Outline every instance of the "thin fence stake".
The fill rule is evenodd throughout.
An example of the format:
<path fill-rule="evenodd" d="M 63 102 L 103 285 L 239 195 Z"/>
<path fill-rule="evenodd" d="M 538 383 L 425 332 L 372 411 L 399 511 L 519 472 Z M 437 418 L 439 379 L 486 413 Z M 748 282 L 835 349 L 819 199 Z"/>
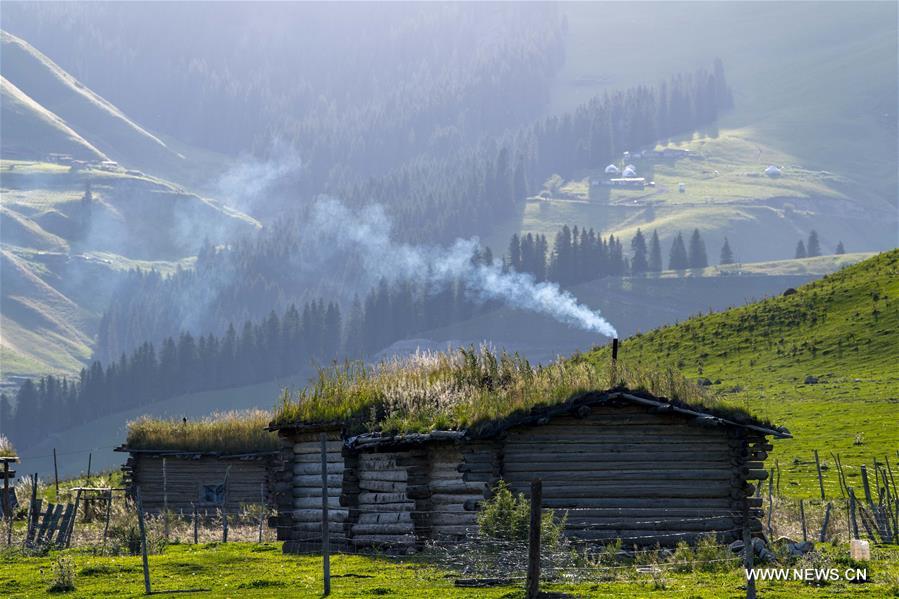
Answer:
<path fill-rule="evenodd" d="M 815 449 L 814 454 L 819 484 L 820 489 L 821 499 L 823 502 L 825 499 L 825 493 L 821 468 L 820 464 L 819 455 L 817 449 Z"/>
<path fill-rule="evenodd" d="M 90 486 L 91 469 L 92 463 L 92 454 L 93 453 L 89 452 L 88 460 L 88 464 L 86 476 L 86 482 L 85 486 Z"/>
<path fill-rule="evenodd" d="M 750 512 L 748 499 L 743 500 L 743 540 L 744 544 L 743 553 L 744 576 L 753 569 L 754 555 L 754 549 L 752 543 L 752 536 L 750 520 Z M 746 576 L 746 599 L 756 599 L 755 581 L 754 577 Z"/>
<path fill-rule="evenodd" d="M 35 510 L 40 510 L 36 508 L 37 478 L 37 473 L 34 473 L 31 478 L 32 484 L 30 503 L 28 508 L 26 533 L 23 542 L 23 549 L 27 547 L 31 540 L 35 525 Z"/>
<path fill-rule="evenodd" d="M 146 531 L 142 506 L 141 493 L 139 484 L 135 490 L 138 515 L 138 521 L 141 538 L 141 545 L 142 561 L 145 589 L 145 594 L 151 594 L 151 587 L 148 562 L 147 547 Z"/>
<path fill-rule="evenodd" d="M 806 542 L 808 540 L 807 535 L 807 529 L 805 513 L 804 506 L 804 502 L 801 498 L 799 503 L 800 511 L 800 515 L 802 530 L 803 542 Z"/>
<path fill-rule="evenodd" d="M 326 433 L 320 433 L 321 472 L 322 484 L 322 544 L 324 595 L 329 595 L 331 591 L 330 568 L 330 544 L 328 492 L 327 465 L 327 437 Z"/>
<path fill-rule="evenodd" d="M 542 522 L 542 480 L 534 479 L 531 483 L 529 540 L 526 595 L 527 599 L 535 599 L 539 596 L 540 562 L 541 550 L 540 546 Z"/>
<path fill-rule="evenodd" d="M 65 541 L 65 547 L 67 548 L 70 546 L 71 538 L 73 534 L 78 511 L 79 504 L 82 491 L 80 487 L 76 493 L 75 503 L 71 519 L 68 524 L 67 530 L 65 532 L 66 536 Z"/>
<path fill-rule="evenodd" d="M 819 542 L 824 542 L 826 539 L 827 529 L 829 524 L 831 513 L 832 506 L 832 502 L 828 502 L 826 509 L 824 518 L 822 526 L 819 537 Z"/>
<path fill-rule="evenodd" d="M 773 486 L 774 470 L 772 469 L 769 476 L 768 493 L 768 506 L 767 525 L 768 537 L 772 536 L 772 525 L 773 503 Z"/>
<path fill-rule="evenodd" d="M 852 539 L 859 539 L 859 533 L 856 512 L 856 499 L 853 488 L 849 487 L 847 491 L 848 491 L 849 496 L 850 521 L 852 529 Z"/>
<path fill-rule="evenodd" d="M 260 512 L 259 521 L 258 542 L 261 544 L 263 541 L 263 520 L 265 516 L 266 510 L 266 506 L 264 488 L 264 481 L 260 481 Z"/>
<path fill-rule="evenodd" d="M 12 531 L 12 517 L 9 499 L 9 462 L 4 461 L 4 475 L 3 498 L 2 506 L 4 519 L 7 523 L 7 546 L 11 545 Z"/>
<path fill-rule="evenodd" d="M 193 522 L 193 535 L 194 545 L 198 544 L 198 512 L 196 504 L 192 502 Z"/>
<path fill-rule="evenodd" d="M 54 473 L 55 484 L 56 500 L 59 503 L 59 481 L 57 463 L 57 456 L 56 449 L 54 446 L 53 451 Z"/>
<path fill-rule="evenodd" d="M 111 510 L 111 507 L 113 499 L 113 493 L 111 488 L 107 492 L 107 499 L 104 522 L 103 539 L 103 545 L 105 548 L 107 541 Z"/>
<path fill-rule="evenodd" d="M 222 542 L 227 544 L 228 538 L 228 520 L 227 507 L 228 483 L 231 466 L 229 465 L 226 469 L 223 487 L 222 508 L 222 526 L 223 528 L 222 535 L 223 533 Z"/>
<path fill-rule="evenodd" d="M 168 542 L 169 538 L 169 519 L 167 497 L 167 462 L 164 456 L 162 460 L 163 497 L 163 515 L 164 537 Z"/>

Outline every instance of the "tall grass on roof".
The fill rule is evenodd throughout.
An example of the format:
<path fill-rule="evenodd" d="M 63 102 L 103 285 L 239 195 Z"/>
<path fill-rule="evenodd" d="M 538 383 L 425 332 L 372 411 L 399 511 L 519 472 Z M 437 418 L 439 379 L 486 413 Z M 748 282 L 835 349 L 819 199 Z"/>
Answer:
<path fill-rule="evenodd" d="M 145 416 L 128 423 L 128 432 L 126 444 L 129 449 L 183 450 L 187 451 L 235 453 L 278 450 L 277 436 L 265 430 L 271 419 L 271 413 L 263 410 L 249 410 L 218 413 L 199 420 L 163 419 Z"/>
<path fill-rule="evenodd" d="M 504 418 L 514 413 L 527 411 L 536 406 L 560 403 L 578 393 L 621 386 L 708 407 L 714 400 L 702 389 L 671 370 L 654 372 L 635 365 L 631 366 L 618 362 L 614 374 L 609 366 L 601 367 L 577 355 L 545 366 L 534 366 L 517 354 L 495 353 L 483 347 L 478 350 L 471 348 L 452 353 L 425 352 L 403 359 L 393 359 L 371 367 L 356 363 L 347 363 L 321 369 L 314 383 L 295 393 L 283 392 L 274 419 L 275 424 L 304 424 L 355 421 L 357 428 L 387 432 L 416 432 L 466 428 L 488 420 Z"/>
<path fill-rule="evenodd" d="M 17 457 L 17 453 L 11 441 L 6 437 L 0 434 L 0 457 Z"/>

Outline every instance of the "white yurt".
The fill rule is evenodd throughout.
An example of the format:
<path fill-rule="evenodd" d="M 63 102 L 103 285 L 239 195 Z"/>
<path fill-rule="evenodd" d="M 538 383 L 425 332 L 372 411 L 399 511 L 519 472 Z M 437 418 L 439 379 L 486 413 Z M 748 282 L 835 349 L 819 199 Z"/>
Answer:
<path fill-rule="evenodd" d="M 604 172 L 607 174 L 612 175 L 616 175 L 620 174 L 620 170 L 617 166 L 613 164 L 609 164 L 605 169 Z"/>
<path fill-rule="evenodd" d="M 626 178 L 631 177 L 636 177 L 637 173 L 635 165 L 627 165 L 623 171 L 622 176 Z"/>
<path fill-rule="evenodd" d="M 782 175 L 782 170 L 778 167 L 774 165 L 769 165 L 764 172 L 767 176 L 772 177 L 778 177 Z"/>

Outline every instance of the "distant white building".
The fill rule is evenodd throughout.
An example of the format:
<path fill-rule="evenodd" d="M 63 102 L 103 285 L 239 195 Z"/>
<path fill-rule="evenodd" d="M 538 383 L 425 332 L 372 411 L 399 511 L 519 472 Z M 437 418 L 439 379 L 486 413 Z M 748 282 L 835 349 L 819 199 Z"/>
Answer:
<path fill-rule="evenodd" d="M 620 170 L 617 166 L 613 164 L 609 164 L 604 170 L 605 174 L 612 175 L 616 175 L 616 176 L 620 174 Z"/>
<path fill-rule="evenodd" d="M 782 175 L 782 170 L 778 167 L 774 165 L 769 165 L 764 172 L 767 176 L 772 177 L 778 177 Z"/>
<path fill-rule="evenodd" d="M 682 193 L 684 193 L 686 190 L 686 185 L 684 182 L 680 182 L 678 185 L 678 191 Z"/>
<path fill-rule="evenodd" d="M 605 184 L 612 187 L 631 189 L 636 189 L 643 190 L 646 183 L 645 178 L 615 178 L 609 179 Z"/>

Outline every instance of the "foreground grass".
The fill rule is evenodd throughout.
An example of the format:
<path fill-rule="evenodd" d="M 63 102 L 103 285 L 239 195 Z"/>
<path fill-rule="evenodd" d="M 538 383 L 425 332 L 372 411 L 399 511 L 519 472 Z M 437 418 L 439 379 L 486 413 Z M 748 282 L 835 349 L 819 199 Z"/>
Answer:
<path fill-rule="evenodd" d="M 214 544 L 202 545 L 176 545 L 168 547 L 164 554 L 149 556 L 153 592 L 162 596 L 235 597 L 321 597 L 321 558 L 317 556 L 284 556 L 278 544 L 255 545 L 242 543 Z M 523 597 L 522 584 L 473 589 L 455 587 L 456 575 L 434 567 L 423 557 L 393 558 L 389 557 L 336 555 L 331 559 L 332 593 L 334 597 Z M 0 553 L 0 595 L 7 597 L 44 597 L 53 580 L 53 566 L 61 555 L 72 560 L 75 572 L 73 597 L 137 597 L 144 593 L 140 557 L 95 556 L 85 549 L 73 549 L 41 557 L 24 557 L 10 553 Z M 632 567 L 607 572 L 600 578 L 593 572 L 593 581 L 542 585 L 545 590 L 566 593 L 576 597 L 644 597 L 648 596 L 715 597 L 743 597 L 741 571 L 735 568 L 722 572 L 675 573 L 666 569 L 661 576 L 637 573 Z M 833 583 L 823 587 L 814 587 L 798 582 L 758 583 L 759 594 L 766 597 L 874 597 L 899 596 L 899 550 L 895 547 L 874 549 L 874 561 L 869 563 L 869 584 Z M 837 549 L 824 547 L 841 573 L 848 565 L 837 556 L 848 553 L 845 546 Z"/>

